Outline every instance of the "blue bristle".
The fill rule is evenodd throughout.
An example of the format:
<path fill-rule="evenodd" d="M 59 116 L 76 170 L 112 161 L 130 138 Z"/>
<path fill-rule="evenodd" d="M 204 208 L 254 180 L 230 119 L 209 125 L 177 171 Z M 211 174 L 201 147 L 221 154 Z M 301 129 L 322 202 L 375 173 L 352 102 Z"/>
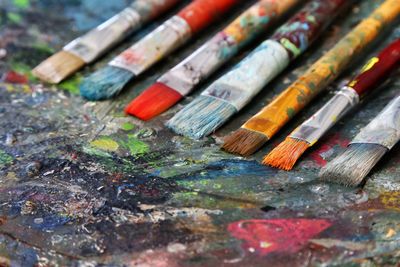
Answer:
<path fill-rule="evenodd" d="M 87 99 L 92 101 L 103 100 L 111 98 L 119 93 L 130 80 L 134 77 L 133 73 L 129 71 L 124 69 L 111 66 L 109 65 L 105 67 L 100 69 L 89 76 L 85 78 L 80 86 L 80 92 L 83 97 Z"/>
<path fill-rule="evenodd" d="M 197 139 L 199 139 L 210 134 L 225 123 L 233 115 L 238 112 L 235 107 L 227 102 L 213 97 L 202 95 L 198 97 L 168 121 L 166 125 L 175 132 L 182 135 Z"/>

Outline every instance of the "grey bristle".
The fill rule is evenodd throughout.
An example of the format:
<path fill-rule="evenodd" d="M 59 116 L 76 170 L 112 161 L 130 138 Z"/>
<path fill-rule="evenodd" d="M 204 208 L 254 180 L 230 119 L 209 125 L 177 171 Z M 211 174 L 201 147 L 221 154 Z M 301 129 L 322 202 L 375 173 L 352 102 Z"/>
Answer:
<path fill-rule="evenodd" d="M 108 99 L 118 94 L 130 80 L 134 77 L 133 73 L 129 71 L 124 69 L 111 66 L 107 66 L 98 70 L 83 80 L 82 84 L 80 86 L 80 91 L 81 95 L 87 99 L 92 101 L 103 100 Z"/>
<path fill-rule="evenodd" d="M 360 144 L 354 143 L 349 146 L 344 153 L 336 158 L 324 167 L 319 174 L 320 178 L 326 181 L 342 184 L 348 186 L 356 186 L 361 183 L 371 170 L 388 151 L 386 147 L 376 144 Z"/>
<path fill-rule="evenodd" d="M 199 139 L 212 133 L 232 116 L 237 112 L 236 108 L 232 105 L 226 102 L 216 98 L 208 96 L 203 96 L 201 95 L 174 116 L 172 119 L 168 121 L 166 125 L 175 132 L 192 138 Z"/>

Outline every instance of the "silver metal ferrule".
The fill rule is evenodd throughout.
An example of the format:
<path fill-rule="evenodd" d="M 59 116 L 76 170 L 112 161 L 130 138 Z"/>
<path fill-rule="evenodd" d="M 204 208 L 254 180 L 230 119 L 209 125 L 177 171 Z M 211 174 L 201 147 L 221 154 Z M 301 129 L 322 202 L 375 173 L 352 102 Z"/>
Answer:
<path fill-rule="evenodd" d="M 109 65 L 128 70 L 137 76 L 149 68 L 162 58 L 182 45 L 191 37 L 191 29 L 187 22 L 182 18 L 178 16 L 174 16 L 168 20 L 152 32 L 136 43 L 110 62 Z"/>
<path fill-rule="evenodd" d="M 140 16 L 135 9 L 128 7 L 118 14 L 114 16 L 105 22 L 81 37 L 76 39 L 64 47 L 64 51 L 69 52 L 77 56 L 87 63 L 91 63 L 92 62 L 121 40 L 132 32 L 140 27 L 142 22 Z"/>
<path fill-rule="evenodd" d="M 400 139 L 400 95 L 399 95 L 387 105 L 381 113 L 375 118 L 365 127 L 361 130 L 359 134 L 353 139 L 352 144 L 359 143 L 363 143 L 376 144 L 381 145 L 391 150 Z"/>
<path fill-rule="evenodd" d="M 346 86 L 339 91 L 330 99 L 328 103 L 323 106 L 319 111 L 306 121 L 297 128 L 290 136 L 292 138 L 305 141 L 311 145 L 315 144 L 332 126 L 352 109 L 356 105 L 359 103 L 359 96 L 355 90 L 351 88 Z"/>

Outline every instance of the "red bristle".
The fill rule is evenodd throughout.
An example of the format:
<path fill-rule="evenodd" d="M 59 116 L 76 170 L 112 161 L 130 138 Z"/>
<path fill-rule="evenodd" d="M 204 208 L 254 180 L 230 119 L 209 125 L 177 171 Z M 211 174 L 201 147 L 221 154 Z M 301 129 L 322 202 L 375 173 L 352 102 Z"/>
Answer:
<path fill-rule="evenodd" d="M 145 121 L 149 120 L 162 113 L 167 110 L 175 104 L 182 99 L 182 95 L 176 91 L 162 83 L 157 82 L 147 89 L 140 95 L 136 98 L 126 107 L 125 112 L 138 118 Z"/>

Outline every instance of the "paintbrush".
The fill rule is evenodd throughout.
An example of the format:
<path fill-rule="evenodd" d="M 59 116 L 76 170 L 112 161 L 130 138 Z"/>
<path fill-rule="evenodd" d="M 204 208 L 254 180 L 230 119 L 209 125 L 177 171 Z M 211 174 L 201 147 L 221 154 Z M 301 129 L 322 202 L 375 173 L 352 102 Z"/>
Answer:
<path fill-rule="evenodd" d="M 225 63 L 232 58 L 247 44 L 253 40 L 292 8 L 300 2 L 299 0 L 284 0 L 280 1 L 270 0 L 261 0 L 249 8 L 224 29 L 203 45 L 183 61 L 163 75 L 151 86 L 129 104 L 125 109 L 126 113 L 137 117 L 143 120 L 149 120 L 165 111 L 175 104 L 185 96 L 189 94 L 192 90 Z"/>
<path fill-rule="evenodd" d="M 177 133 L 197 139 L 201 138 L 213 132 L 241 109 L 269 82 L 285 69 L 289 64 L 293 60 L 305 51 L 310 45 L 326 28 L 343 8 L 348 1 L 338 0 L 331 1 L 313 0 L 274 33 L 272 37 L 265 41 L 229 72 L 210 85 L 203 93 L 167 122 L 167 126 Z"/>
<path fill-rule="evenodd" d="M 326 165 L 320 172 L 320 176 L 323 180 L 342 184 L 348 186 L 356 186 L 360 184 L 372 169 L 386 153 L 390 151 L 400 139 L 400 96 L 398 96 L 388 104 L 381 113 L 364 128 L 360 132 L 349 145 L 345 152 Z"/>
<path fill-rule="evenodd" d="M 131 5 L 96 28 L 68 44 L 59 52 L 44 61 L 32 71 L 34 75 L 44 81 L 51 83 L 58 83 L 71 75 L 87 64 L 92 63 L 110 49 L 144 24 L 149 21 L 162 14 L 181 0 L 136 0 Z"/>
<path fill-rule="evenodd" d="M 156 63 L 175 50 L 184 44 L 195 34 L 204 29 L 241 1 L 238 0 L 195 0 L 184 8 L 176 15 L 169 19 L 149 34 L 109 62 L 107 66 L 97 71 L 85 79 L 80 87 L 81 95 L 89 100 L 101 100 L 110 98 L 119 93 L 130 80 L 147 70 Z"/>
<path fill-rule="evenodd" d="M 366 51 L 368 47 L 400 14 L 400 6 L 398 0 L 386 0 L 367 18 L 360 23 L 314 64 L 301 76 L 291 85 L 269 104 L 258 113 L 250 119 L 239 129 L 226 138 L 222 148 L 227 151 L 233 153 L 248 156 L 254 153 L 259 149 L 270 139 L 291 119 L 343 72 L 357 56 Z"/>
<path fill-rule="evenodd" d="M 264 159 L 263 164 L 278 168 L 285 170 L 291 170 L 297 161 L 305 151 L 316 143 L 337 121 L 350 112 L 355 106 L 359 104 L 361 98 L 367 93 L 378 87 L 379 84 L 385 80 L 393 69 L 397 68 L 400 57 L 400 39 L 397 39 L 387 47 L 376 57 L 371 58 L 362 69 L 361 73 L 340 90 L 315 114 L 296 129 L 280 144 L 267 155 Z"/>

